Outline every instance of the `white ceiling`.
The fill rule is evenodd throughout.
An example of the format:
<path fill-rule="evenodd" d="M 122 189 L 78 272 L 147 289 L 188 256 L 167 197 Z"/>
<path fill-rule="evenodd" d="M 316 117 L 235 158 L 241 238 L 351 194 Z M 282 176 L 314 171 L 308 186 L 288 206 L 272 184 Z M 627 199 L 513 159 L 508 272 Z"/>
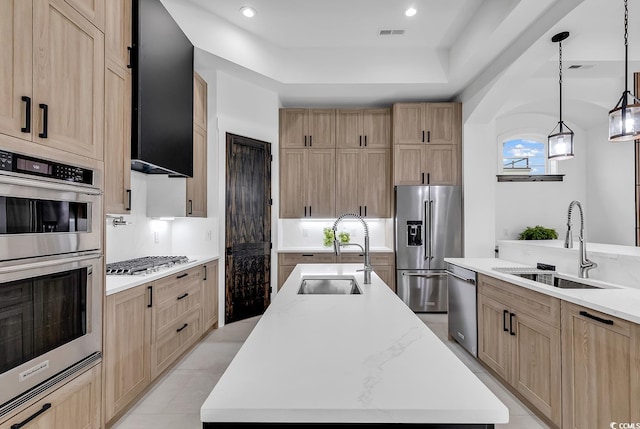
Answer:
<path fill-rule="evenodd" d="M 623 0 L 161 0 L 197 48 L 196 68 L 223 70 L 277 91 L 284 106 L 365 106 L 388 105 L 395 101 L 463 99 L 477 114 L 478 120 L 524 112 L 556 114 L 558 102 L 558 45 L 551 42 L 551 36 L 563 30 L 572 34 L 563 44 L 565 114 L 584 128 L 611 109 L 622 92 L 624 71 L 623 18 Z M 640 27 L 640 9 L 630 2 L 630 72 L 640 69 Z M 255 18 L 247 19 L 238 12 L 245 4 L 258 10 Z M 380 29 L 406 30 L 404 35 L 378 36 Z M 408 5 L 419 10 L 414 17 L 403 16 Z M 574 70 L 567 69 L 573 63 L 587 66 Z"/>

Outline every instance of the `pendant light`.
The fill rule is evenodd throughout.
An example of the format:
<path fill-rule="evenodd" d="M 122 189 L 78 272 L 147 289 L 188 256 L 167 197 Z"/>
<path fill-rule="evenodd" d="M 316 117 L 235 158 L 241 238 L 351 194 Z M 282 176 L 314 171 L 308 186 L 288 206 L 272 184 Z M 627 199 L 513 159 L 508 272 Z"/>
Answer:
<path fill-rule="evenodd" d="M 548 137 L 548 159 L 559 160 L 569 159 L 574 157 L 574 133 L 562 120 L 562 41 L 569 37 L 569 32 L 561 32 L 552 37 L 552 42 L 559 44 L 559 122 Z"/>
<path fill-rule="evenodd" d="M 628 9 L 627 0 L 624 0 L 624 7 L 625 11 L 624 18 L 625 65 L 625 89 L 621 97 L 615 107 L 609 113 L 609 141 L 627 141 L 640 138 L 640 100 L 628 90 Z M 632 98 L 632 104 L 628 104 L 628 97 Z"/>

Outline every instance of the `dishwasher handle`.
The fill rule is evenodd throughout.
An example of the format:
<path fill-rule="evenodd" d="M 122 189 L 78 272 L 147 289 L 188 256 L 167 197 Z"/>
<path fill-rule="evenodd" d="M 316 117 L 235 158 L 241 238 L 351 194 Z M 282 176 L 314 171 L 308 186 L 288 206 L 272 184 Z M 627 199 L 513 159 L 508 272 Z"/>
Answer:
<path fill-rule="evenodd" d="M 422 273 L 417 273 L 406 272 L 402 273 L 403 276 L 418 277 L 430 278 L 435 277 L 439 277 L 446 276 L 446 273 L 428 273 L 430 274 Z"/>
<path fill-rule="evenodd" d="M 454 273 L 450 271 L 446 271 L 447 274 L 452 276 L 453 277 L 468 283 L 472 284 L 476 284 L 476 280 L 472 278 L 466 278 Z"/>

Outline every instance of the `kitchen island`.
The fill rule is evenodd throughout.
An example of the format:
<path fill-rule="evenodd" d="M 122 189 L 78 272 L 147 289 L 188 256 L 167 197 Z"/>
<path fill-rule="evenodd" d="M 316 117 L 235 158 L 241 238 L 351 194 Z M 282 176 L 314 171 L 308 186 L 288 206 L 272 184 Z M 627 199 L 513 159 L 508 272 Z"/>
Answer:
<path fill-rule="evenodd" d="M 362 264 L 302 264 L 297 266 L 258 323 L 201 408 L 201 419 L 204 428 L 222 428 L 242 425 L 259 426 L 266 424 L 307 424 L 317 427 L 327 424 L 342 426 L 385 426 L 403 424 L 427 428 L 492 428 L 494 424 L 508 422 L 508 410 L 496 397 L 374 273 L 370 286 L 363 283 Z M 345 275 L 354 276 L 363 292 L 357 295 L 298 295 L 299 284 L 305 276 Z"/>

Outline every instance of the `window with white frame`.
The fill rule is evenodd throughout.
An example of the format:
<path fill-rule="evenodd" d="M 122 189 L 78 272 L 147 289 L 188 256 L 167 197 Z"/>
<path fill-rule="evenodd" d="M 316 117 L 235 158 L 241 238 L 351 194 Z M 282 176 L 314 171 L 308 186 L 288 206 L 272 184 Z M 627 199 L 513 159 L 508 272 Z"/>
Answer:
<path fill-rule="evenodd" d="M 501 174 L 532 175 L 547 175 L 556 173 L 556 162 L 547 160 L 547 138 L 527 137 L 513 137 L 503 140 L 501 145 L 501 149 L 499 154 L 500 160 L 499 170 Z"/>

